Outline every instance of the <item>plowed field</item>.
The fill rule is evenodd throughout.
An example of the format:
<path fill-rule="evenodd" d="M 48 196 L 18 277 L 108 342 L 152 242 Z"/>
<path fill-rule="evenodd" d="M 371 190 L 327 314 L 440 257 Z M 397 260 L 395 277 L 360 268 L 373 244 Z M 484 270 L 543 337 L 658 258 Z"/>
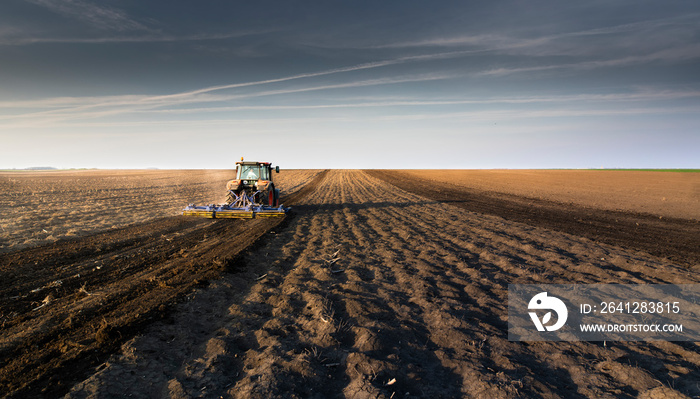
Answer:
<path fill-rule="evenodd" d="M 190 203 L 206 204 L 224 202 L 226 194 L 225 189 L 227 181 L 235 177 L 235 170 L 70 170 L 66 171 L 23 172 L 0 172 L 0 254 L 12 250 L 55 242 L 60 239 L 81 237 L 93 233 L 168 216 L 179 215 L 183 208 Z M 275 181 L 282 195 L 296 190 L 308 182 L 318 171 L 308 170 L 285 170 L 275 176 Z"/>
<path fill-rule="evenodd" d="M 158 219 L 42 247 L 1 254 L 0 392 L 10 397 L 34 396 L 103 397 L 356 397 L 692 397 L 700 395 L 700 356 L 696 342 L 510 342 L 507 338 L 507 286 L 513 283 L 698 283 L 697 222 L 678 218 L 661 227 L 635 224 L 639 234 L 629 234 L 627 224 L 616 227 L 619 234 L 598 235 L 599 224 L 611 221 L 590 208 L 551 201 L 541 203 L 513 194 L 504 197 L 452 187 L 436 190 L 397 172 L 332 170 L 318 175 L 284 201 L 295 204 L 293 214 L 281 221 Z M 638 236 L 680 230 L 692 242 L 663 254 Z M 644 214 L 618 211 L 617 219 L 628 223 Z M 576 223 L 563 222 L 568 211 Z"/>

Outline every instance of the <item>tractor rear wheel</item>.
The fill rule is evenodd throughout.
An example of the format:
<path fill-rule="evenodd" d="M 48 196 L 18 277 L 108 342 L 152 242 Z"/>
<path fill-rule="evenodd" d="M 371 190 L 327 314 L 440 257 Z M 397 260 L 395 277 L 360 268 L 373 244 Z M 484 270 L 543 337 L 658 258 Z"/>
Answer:
<path fill-rule="evenodd" d="M 236 199 L 236 194 L 229 192 L 227 195 L 225 202 L 225 204 L 229 205 L 233 203 Z"/>

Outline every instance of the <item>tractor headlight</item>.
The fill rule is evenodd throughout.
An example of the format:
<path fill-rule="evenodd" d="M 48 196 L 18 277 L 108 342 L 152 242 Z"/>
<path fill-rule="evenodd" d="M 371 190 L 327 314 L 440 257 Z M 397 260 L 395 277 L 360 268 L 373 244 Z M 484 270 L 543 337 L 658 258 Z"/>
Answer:
<path fill-rule="evenodd" d="M 247 185 L 248 183 L 248 181 L 247 180 L 243 180 L 243 185 Z"/>

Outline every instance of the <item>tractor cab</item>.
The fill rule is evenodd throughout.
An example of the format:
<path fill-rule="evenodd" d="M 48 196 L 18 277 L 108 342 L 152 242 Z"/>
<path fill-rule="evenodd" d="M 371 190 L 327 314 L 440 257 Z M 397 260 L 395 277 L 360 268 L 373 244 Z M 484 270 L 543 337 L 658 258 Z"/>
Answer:
<path fill-rule="evenodd" d="M 259 181 L 262 183 L 267 182 L 272 180 L 272 165 L 268 162 L 253 162 L 241 161 L 236 163 L 236 178 L 233 182 L 237 181 L 241 182 L 242 185 L 251 187 L 255 185 L 255 183 Z M 276 166 L 274 170 L 279 174 L 279 166 Z"/>
<path fill-rule="evenodd" d="M 260 162 L 240 161 L 236 163 L 236 178 L 227 183 L 227 190 L 237 192 L 244 190 L 268 191 L 268 186 L 272 184 L 272 167 L 270 162 Z M 274 168 L 276 173 L 279 173 L 279 165 Z"/>

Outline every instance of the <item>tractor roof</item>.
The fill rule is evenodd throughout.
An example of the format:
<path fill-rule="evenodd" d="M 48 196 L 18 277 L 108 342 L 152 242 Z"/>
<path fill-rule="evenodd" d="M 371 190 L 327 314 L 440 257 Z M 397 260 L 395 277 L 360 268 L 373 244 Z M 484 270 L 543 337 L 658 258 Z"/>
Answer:
<path fill-rule="evenodd" d="M 264 165 L 268 166 L 272 163 L 268 162 L 264 162 L 250 161 L 237 161 L 236 164 L 239 165 Z"/>

